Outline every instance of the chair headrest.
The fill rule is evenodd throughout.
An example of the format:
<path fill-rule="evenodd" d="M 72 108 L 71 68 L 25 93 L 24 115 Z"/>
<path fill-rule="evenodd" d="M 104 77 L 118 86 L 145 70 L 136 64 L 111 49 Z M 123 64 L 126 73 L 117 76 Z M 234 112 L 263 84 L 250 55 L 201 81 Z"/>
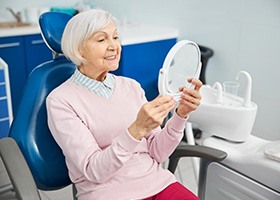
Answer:
<path fill-rule="evenodd" d="M 61 45 L 61 41 L 63 32 L 65 27 L 68 22 L 72 17 L 72 15 L 60 12 L 46 12 L 41 15 L 39 19 L 39 24 L 41 31 L 42 36 L 44 40 L 47 45 L 53 52 L 57 53 L 62 54 Z"/>

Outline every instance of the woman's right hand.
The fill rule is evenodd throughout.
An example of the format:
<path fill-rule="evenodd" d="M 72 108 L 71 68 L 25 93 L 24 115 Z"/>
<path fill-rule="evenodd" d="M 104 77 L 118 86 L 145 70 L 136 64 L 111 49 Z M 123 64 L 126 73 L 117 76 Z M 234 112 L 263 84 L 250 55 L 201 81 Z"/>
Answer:
<path fill-rule="evenodd" d="M 138 113 L 137 118 L 135 121 L 128 129 L 129 132 L 135 139 L 140 140 L 147 134 L 152 130 L 161 125 L 163 121 L 167 116 L 170 111 L 175 107 L 176 103 L 172 96 L 159 96 L 158 97 L 151 101 L 143 105 Z"/>

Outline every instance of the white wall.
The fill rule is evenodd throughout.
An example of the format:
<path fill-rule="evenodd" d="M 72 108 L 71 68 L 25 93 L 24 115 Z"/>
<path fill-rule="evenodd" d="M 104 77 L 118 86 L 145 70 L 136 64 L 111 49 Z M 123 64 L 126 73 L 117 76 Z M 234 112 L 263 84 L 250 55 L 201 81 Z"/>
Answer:
<path fill-rule="evenodd" d="M 134 22 L 147 23 L 157 25 L 168 26 L 177 28 L 180 32 L 180 39 L 184 38 L 212 48 L 216 54 L 210 60 L 207 67 L 206 75 L 207 83 L 212 84 L 216 81 L 234 80 L 236 73 L 240 70 L 246 70 L 251 74 L 253 81 L 252 100 L 258 104 L 258 112 L 253 132 L 253 134 L 260 136 L 267 139 L 280 139 L 280 121 L 278 118 L 280 111 L 278 104 L 280 100 L 280 91 L 278 88 L 278 77 L 280 73 L 280 0 L 179 0 L 119 0 L 115 1 L 109 0 L 95 0 L 96 5 L 111 12 L 118 18 L 125 18 Z M 77 1 L 60 0 L 52 1 L 42 0 L 38 1 L 34 0 L 30 1 L 1 0 L 0 5 L 0 17 L 6 17 L 7 13 L 4 9 L 7 5 L 18 9 L 22 9 L 29 5 L 50 6 L 74 5 Z M 243 95 L 243 87 L 239 95 Z M 241 84 L 244 86 L 245 82 L 241 80 Z"/>

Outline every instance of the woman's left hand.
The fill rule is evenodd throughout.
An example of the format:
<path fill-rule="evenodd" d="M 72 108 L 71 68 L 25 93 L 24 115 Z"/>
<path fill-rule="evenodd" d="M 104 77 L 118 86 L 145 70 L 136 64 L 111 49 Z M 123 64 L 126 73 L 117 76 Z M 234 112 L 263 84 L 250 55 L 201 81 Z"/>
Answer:
<path fill-rule="evenodd" d="M 176 110 L 176 112 L 179 116 L 183 118 L 187 118 L 190 112 L 196 110 L 197 108 L 200 104 L 201 98 L 202 98 L 200 93 L 199 92 L 200 89 L 202 85 L 202 83 L 200 80 L 194 79 L 188 79 L 188 82 L 192 83 L 194 86 L 194 88 L 190 88 L 184 87 L 179 88 L 179 89 L 182 93 L 181 95 L 181 99 L 178 106 Z"/>

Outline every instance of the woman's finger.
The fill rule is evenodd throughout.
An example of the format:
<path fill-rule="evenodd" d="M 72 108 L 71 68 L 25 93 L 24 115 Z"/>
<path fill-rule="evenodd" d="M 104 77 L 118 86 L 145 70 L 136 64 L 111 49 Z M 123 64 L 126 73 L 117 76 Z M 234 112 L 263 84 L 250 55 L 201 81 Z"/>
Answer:
<path fill-rule="evenodd" d="M 195 86 L 194 89 L 198 91 L 202 86 L 202 83 L 199 79 L 189 78 L 186 80 L 190 83 L 191 83 Z"/>

